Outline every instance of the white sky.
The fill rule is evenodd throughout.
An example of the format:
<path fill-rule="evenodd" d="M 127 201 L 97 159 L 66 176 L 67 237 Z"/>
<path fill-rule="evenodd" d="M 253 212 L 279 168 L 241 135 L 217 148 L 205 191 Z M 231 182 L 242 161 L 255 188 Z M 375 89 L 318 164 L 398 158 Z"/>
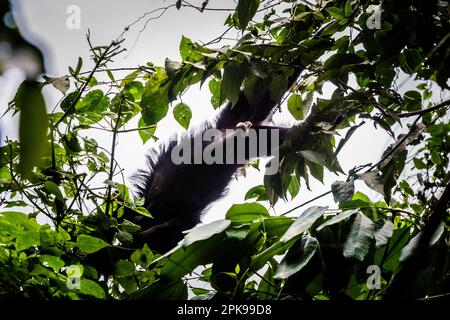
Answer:
<path fill-rule="evenodd" d="M 15 15 L 17 22 L 25 37 L 42 49 L 45 55 L 47 75 L 55 77 L 67 74 L 69 65 L 74 66 L 81 55 L 85 63 L 83 70 L 88 71 L 90 66 L 88 46 L 84 36 L 90 28 L 94 45 L 106 45 L 121 33 L 124 27 L 134 21 L 144 13 L 175 2 L 175 0 L 135 0 L 131 1 L 115 0 L 15 0 Z M 209 11 L 202 14 L 192 9 L 185 8 L 180 11 L 173 8 L 160 18 L 149 23 L 138 39 L 138 32 L 142 27 L 142 23 L 131 29 L 126 36 L 127 40 L 123 46 L 131 51 L 117 59 L 110 67 L 135 67 L 151 61 L 158 65 L 163 65 L 165 57 L 179 61 L 178 47 L 182 34 L 196 41 L 208 41 L 219 35 L 225 30 L 223 24 L 228 12 Z M 374 130 L 373 125 L 369 122 L 360 128 L 341 152 L 339 159 L 345 172 L 357 165 L 377 161 L 390 140 L 384 132 Z M 246 178 L 242 177 L 231 183 L 229 195 L 215 203 L 203 220 L 208 221 L 222 218 L 231 204 L 244 202 L 244 196 L 248 189 L 262 183 L 262 174 L 253 169 L 248 169 Z M 117 152 L 117 159 L 125 170 L 125 175 L 129 176 L 137 169 L 145 166 L 145 151 L 154 146 L 154 142 L 149 142 L 143 147 L 139 135 L 136 132 L 120 136 Z M 202 91 L 194 87 L 183 100 L 193 111 L 192 127 L 215 114 L 209 102 L 210 96 L 209 89 L 205 85 Z M 276 208 L 276 213 L 281 213 L 328 190 L 332 182 L 336 180 L 336 176 L 326 173 L 324 185 L 312 179 L 312 193 L 302 186 L 300 193 L 293 201 L 286 204 L 280 201 Z M 17 86 L 22 79 L 19 70 L 10 70 L 0 80 L 0 113 L 3 113 Z M 163 140 L 181 129 L 173 119 L 170 110 L 168 117 L 159 125 L 156 135 Z M 70 30 L 65 26 L 69 15 L 65 12 L 70 5 L 78 5 L 81 10 L 81 28 L 77 30 Z M 17 138 L 17 126 L 15 120 L 7 119 L 1 120 L 2 135 Z M 45 89 L 47 103 L 50 111 L 61 97 L 60 93 L 50 87 Z M 231 0 L 210 1 L 210 7 L 233 8 L 236 4 Z M 95 139 L 109 149 L 111 137 L 95 131 Z M 311 205 L 329 205 L 336 208 L 331 195 L 316 201 Z M 358 180 L 355 188 L 377 198 L 381 197 L 366 187 Z M 287 112 L 276 115 L 279 121 L 292 121 Z M 197 4 L 203 1 L 192 1 Z"/>

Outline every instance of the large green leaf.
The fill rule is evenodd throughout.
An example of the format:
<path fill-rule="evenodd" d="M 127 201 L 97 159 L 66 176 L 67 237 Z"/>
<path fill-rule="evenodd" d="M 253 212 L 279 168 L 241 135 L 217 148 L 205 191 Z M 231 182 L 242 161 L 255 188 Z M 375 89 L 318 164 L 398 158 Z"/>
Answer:
<path fill-rule="evenodd" d="M 140 102 L 140 106 L 142 109 L 142 116 L 145 122 L 148 126 L 157 124 L 159 121 L 165 117 L 167 113 L 169 108 L 168 85 L 168 77 L 163 68 L 155 68 L 155 72 L 146 83 L 143 95 Z"/>
<path fill-rule="evenodd" d="M 324 214 L 328 207 L 310 207 L 301 214 L 299 216 L 293 224 L 289 228 L 279 241 L 285 243 L 296 237 L 297 237 L 310 228 L 316 220 L 320 218 Z"/>
<path fill-rule="evenodd" d="M 407 260 L 411 255 L 416 248 L 419 242 L 423 232 L 419 232 L 417 235 L 412 238 L 402 250 L 399 259 L 400 262 Z M 438 241 L 442 235 L 445 229 L 445 227 L 441 224 L 435 231 L 429 242 L 429 247 L 431 247 L 438 242 Z"/>
<path fill-rule="evenodd" d="M 56 272 L 60 272 L 59 271 L 64 265 L 64 261 L 62 260 L 58 257 L 50 255 L 41 255 L 39 258 L 39 260 L 43 263 L 45 263 Z"/>
<path fill-rule="evenodd" d="M 333 225 L 342 221 L 357 213 L 360 210 L 358 209 L 353 209 L 355 210 L 350 210 L 344 211 L 338 214 L 325 222 L 318 227 L 317 228 L 316 230 L 319 231 L 325 227 L 328 226 Z"/>
<path fill-rule="evenodd" d="M 184 103 L 180 103 L 175 106 L 173 110 L 173 114 L 175 119 L 183 128 L 187 129 L 189 126 L 190 121 L 192 117 L 192 113 L 191 110 L 187 104 Z"/>
<path fill-rule="evenodd" d="M 306 235 L 298 240 L 290 249 L 278 266 L 274 278 L 281 279 L 285 279 L 298 272 L 305 266 L 307 265 L 310 260 L 314 255 L 320 243 L 313 237 Z"/>
<path fill-rule="evenodd" d="M 93 253 L 104 248 L 108 246 L 108 243 L 101 239 L 87 235 L 81 234 L 83 235 L 79 235 L 77 239 L 77 243 L 80 248 L 83 252 L 89 253 Z"/>
<path fill-rule="evenodd" d="M 193 243 L 211 238 L 214 235 L 222 232 L 226 230 L 231 223 L 231 220 L 218 220 L 208 224 L 202 225 L 193 229 L 191 229 L 184 239 L 183 244 L 184 247 L 190 246 Z"/>
<path fill-rule="evenodd" d="M 187 247 L 180 245 L 175 248 L 165 255 L 154 261 L 155 263 L 161 259 L 169 258 L 165 262 L 161 270 L 161 275 L 172 280 L 176 280 L 193 271 L 198 266 L 207 264 L 212 262 L 215 255 L 220 244 L 219 242 L 223 240 L 224 236 L 220 233 L 219 233 L 206 240 L 200 241 L 196 241 Z"/>
<path fill-rule="evenodd" d="M 16 247 L 18 251 L 26 250 L 27 249 L 33 246 L 39 245 L 40 243 L 40 236 L 39 232 L 33 231 L 24 231 L 17 236 L 16 241 Z"/>
<path fill-rule="evenodd" d="M 345 243 L 343 247 L 343 253 L 346 258 L 354 258 L 360 261 L 363 261 L 369 250 L 371 244 L 374 237 L 374 222 L 362 213 L 358 213 L 355 218 L 351 226 L 350 232 Z"/>
<path fill-rule="evenodd" d="M 238 24 L 239 29 L 244 30 L 245 30 L 248 24 L 252 19 L 255 14 L 256 13 L 259 6 L 260 2 L 259 0 L 239 0 L 238 4 L 236 8 L 236 11 L 238 19 Z"/>
<path fill-rule="evenodd" d="M 376 247 L 380 247 L 387 244 L 388 240 L 392 237 L 394 230 L 394 224 L 389 220 L 377 220 L 375 226 L 375 230 L 374 235 L 376 242 Z"/>
<path fill-rule="evenodd" d="M 165 117 L 168 111 L 169 107 L 169 103 L 167 95 L 167 91 L 165 89 L 161 89 L 154 92 L 145 92 L 141 100 L 140 105 L 142 109 L 142 115 L 145 122 L 148 126 L 157 124 L 159 121 Z"/>
<path fill-rule="evenodd" d="M 165 279 L 161 279 L 154 283 L 153 283 L 133 293 L 130 297 L 133 300 L 186 300 L 188 297 L 187 286 L 185 282 L 180 279 L 176 279 L 172 281 L 168 281 Z"/>
<path fill-rule="evenodd" d="M 282 216 L 274 216 L 267 218 L 262 221 L 262 226 L 268 237 L 276 237 L 278 238 L 282 236 L 287 231 L 294 221 L 293 218 Z"/>
<path fill-rule="evenodd" d="M 99 114 L 107 110 L 109 106 L 109 98 L 103 94 L 102 90 L 92 90 L 85 95 L 76 105 L 76 110 L 79 112 L 90 112 Z"/>
<path fill-rule="evenodd" d="M 260 204 L 256 203 L 245 203 L 243 204 L 235 204 L 230 208 L 226 214 L 226 218 L 234 222 L 249 222 L 265 217 L 270 217 L 269 213 L 265 207 Z"/>
<path fill-rule="evenodd" d="M 80 284 L 80 292 L 86 295 L 92 296 L 99 299 L 105 299 L 106 297 L 105 291 L 103 289 L 100 285 L 93 281 L 88 279 L 81 279 Z"/>
<path fill-rule="evenodd" d="M 297 120 L 303 120 L 305 115 L 304 112 L 303 107 L 303 103 L 301 95 L 295 94 L 293 94 L 289 97 L 288 102 L 288 109 L 292 116 Z"/>
<path fill-rule="evenodd" d="M 223 74 L 223 78 L 221 83 L 220 96 L 220 101 L 223 101 L 223 99 L 227 99 L 234 105 L 236 104 L 239 98 L 239 94 L 241 90 L 241 85 L 246 75 L 247 71 L 247 66 L 244 64 L 231 61 L 225 65 Z"/>

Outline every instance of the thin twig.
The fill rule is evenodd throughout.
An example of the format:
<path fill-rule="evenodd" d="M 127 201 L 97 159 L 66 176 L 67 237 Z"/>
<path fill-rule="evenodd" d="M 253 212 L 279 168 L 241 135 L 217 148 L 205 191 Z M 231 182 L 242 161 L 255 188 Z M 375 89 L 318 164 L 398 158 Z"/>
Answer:
<path fill-rule="evenodd" d="M 287 211 L 280 215 L 283 216 L 284 216 L 304 206 L 321 198 L 333 192 L 330 190 L 314 198 L 299 205 Z"/>
<path fill-rule="evenodd" d="M 105 210 L 106 214 L 109 214 L 109 211 L 111 203 L 111 197 L 112 189 L 111 182 L 114 176 L 114 167 L 115 155 L 117 139 L 118 134 L 117 131 L 120 125 L 120 121 L 122 110 L 122 104 L 124 99 L 122 96 L 122 100 L 119 105 L 118 115 L 115 126 L 112 141 L 111 153 L 110 166 L 110 170 L 108 178 L 109 182 L 108 185 L 106 202 L 106 206 Z"/>

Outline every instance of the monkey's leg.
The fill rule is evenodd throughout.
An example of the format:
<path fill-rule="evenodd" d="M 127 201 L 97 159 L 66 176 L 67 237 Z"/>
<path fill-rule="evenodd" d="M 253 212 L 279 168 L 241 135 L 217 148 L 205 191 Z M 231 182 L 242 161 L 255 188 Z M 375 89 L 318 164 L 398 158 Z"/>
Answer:
<path fill-rule="evenodd" d="M 176 246 L 179 241 L 183 238 L 182 231 L 179 225 L 177 220 L 172 219 L 163 223 L 155 225 L 149 228 L 138 233 L 136 239 L 138 245 L 141 246 L 146 243 L 150 246 L 149 247 L 158 252 L 165 252 Z"/>

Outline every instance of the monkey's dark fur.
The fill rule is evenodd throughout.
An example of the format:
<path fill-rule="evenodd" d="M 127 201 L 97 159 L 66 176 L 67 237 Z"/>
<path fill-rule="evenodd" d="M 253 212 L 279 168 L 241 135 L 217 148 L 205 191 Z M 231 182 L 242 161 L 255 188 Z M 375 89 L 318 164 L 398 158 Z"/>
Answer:
<path fill-rule="evenodd" d="M 179 143 L 180 139 L 173 139 L 155 155 L 148 155 L 149 171 L 139 171 L 135 177 L 137 184 L 137 195 L 145 199 L 145 206 L 153 216 L 153 220 L 129 211 L 125 212 L 125 218 L 141 226 L 142 230 L 135 239 L 138 245 L 148 244 L 151 249 L 160 252 L 166 252 L 175 246 L 183 237 L 182 231 L 192 228 L 200 222 L 201 214 L 206 207 L 222 196 L 232 176 L 241 165 L 237 164 L 174 164 L 171 159 L 171 150 Z M 245 95 L 241 92 L 238 102 L 233 106 L 229 104 L 224 107 L 215 121 L 207 124 L 196 133 L 189 133 L 181 139 L 194 139 L 198 134 L 202 134 L 207 128 L 215 128 L 220 130 L 235 129 L 237 124 L 243 122 L 251 122 L 253 129 L 268 128 L 261 125 L 272 112 L 278 102 L 271 97 L 269 90 L 264 89 L 255 101 L 249 102 Z M 289 79 L 289 86 L 293 83 L 301 71 L 297 70 Z M 278 128 L 280 135 L 280 143 L 288 128 Z"/>

